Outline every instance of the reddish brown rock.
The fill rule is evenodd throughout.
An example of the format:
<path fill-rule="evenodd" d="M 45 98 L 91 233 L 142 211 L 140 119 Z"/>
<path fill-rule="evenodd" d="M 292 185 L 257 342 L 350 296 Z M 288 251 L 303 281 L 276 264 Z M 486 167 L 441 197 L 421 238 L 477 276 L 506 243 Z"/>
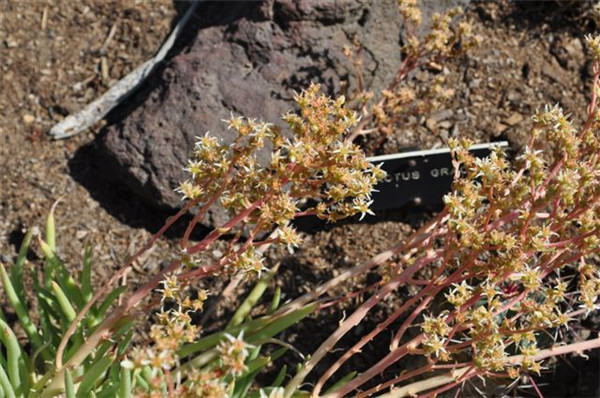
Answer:
<path fill-rule="evenodd" d="M 390 83 L 401 62 L 400 45 L 400 20 L 396 0 L 302 0 L 265 0 L 248 2 L 209 2 L 198 7 L 198 30 L 188 49 L 173 57 L 152 81 L 153 85 L 142 94 L 146 98 L 121 121 L 109 127 L 100 139 L 98 158 L 107 173 L 124 182 L 151 205 L 163 208 L 177 208 L 181 198 L 172 190 L 187 177 L 182 170 L 196 137 L 208 131 L 227 140 L 231 139 L 222 120 L 232 113 L 276 122 L 292 105 L 293 91 L 307 87 L 311 81 L 321 82 L 329 94 L 339 93 L 341 80 L 350 80 L 350 88 L 354 87 L 351 63 L 341 50 L 356 36 L 362 45 L 361 57 L 363 61 L 366 86 L 377 92 Z"/>

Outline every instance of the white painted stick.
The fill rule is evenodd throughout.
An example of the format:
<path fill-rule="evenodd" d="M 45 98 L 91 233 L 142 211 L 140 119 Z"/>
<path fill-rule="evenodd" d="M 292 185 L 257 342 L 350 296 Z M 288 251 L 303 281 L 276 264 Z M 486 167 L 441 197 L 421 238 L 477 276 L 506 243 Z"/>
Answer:
<path fill-rule="evenodd" d="M 64 139 L 78 134 L 86 130 L 106 116 L 109 112 L 122 102 L 135 91 L 153 70 L 155 66 L 163 60 L 171 48 L 184 27 L 194 13 L 196 8 L 204 0 L 196 0 L 190 6 L 184 15 L 180 20 L 154 57 L 139 66 L 119 81 L 98 98 L 89 104 L 82 110 L 74 114 L 70 115 L 50 129 L 49 134 L 55 139 Z"/>

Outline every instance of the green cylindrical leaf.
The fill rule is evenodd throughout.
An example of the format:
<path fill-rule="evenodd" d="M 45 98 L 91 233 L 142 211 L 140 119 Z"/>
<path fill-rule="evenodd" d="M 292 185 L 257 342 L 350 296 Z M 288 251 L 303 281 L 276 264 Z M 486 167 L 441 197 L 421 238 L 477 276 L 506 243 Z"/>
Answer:
<path fill-rule="evenodd" d="M 72 375 L 70 371 L 66 369 L 65 374 L 65 390 L 66 398 L 74 398 L 76 397 L 74 385 Z"/>
<path fill-rule="evenodd" d="M 15 392 L 4 369 L 5 368 L 0 367 L 0 385 L 2 388 L 4 393 L 7 398 L 16 398 Z"/>
<path fill-rule="evenodd" d="M 255 306 L 276 274 L 278 269 L 278 264 L 268 272 L 260 279 L 258 281 L 248 296 L 239 307 L 226 327 L 229 328 L 241 324 L 248 315 L 253 307 Z"/>
<path fill-rule="evenodd" d="M 51 300 L 52 294 L 43 288 L 38 286 L 36 293 L 40 314 L 40 323 L 42 327 L 43 335 L 47 342 L 50 338 L 53 345 L 61 340 L 60 331 L 53 323 L 66 323 L 66 319 L 64 315 L 60 313 L 57 302 Z"/>
<path fill-rule="evenodd" d="M 11 328 L 4 321 L 0 321 L 0 339 L 6 348 L 7 354 L 7 365 L 8 377 L 13 390 L 17 395 L 21 395 L 23 386 L 21 382 L 21 378 L 19 364 L 22 354 L 21 348 L 15 335 Z"/>
<path fill-rule="evenodd" d="M 219 354 L 215 349 L 209 350 L 225 338 L 225 333 L 236 336 L 243 331 L 246 336 L 245 340 L 249 343 L 255 343 L 271 337 L 293 325 L 314 311 L 319 305 L 317 302 L 298 309 L 275 317 L 271 316 L 263 317 L 243 324 L 220 333 L 216 333 L 199 340 L 198 342 L 187 345 L 181 348 L 178 352 L 180 359 L 195 354 L 202 353 L 180 367 L 182 371 L 192 367 L 202 366 L 214 359 Z"/>
<path fill-rule="evenodd" d="M 77 307 L 81 309 L 84 305 L 84 302 L 82 294 L 71 274 L 59 258 L 55 255 L 55 251 L 51 248 L 49 244 L 39 238 L 39 243 L 46 260 L 46 267 L 44 270 L 44 287 L 50 290 L 52 281 L 58 282 L 61 287 L 71 298 Z"/>
<path fill-rule="evenodd" d="M 85 305 L 83 297 L 79 287 L 74 279 L 71 274 L 64 265 L 59 259 L 55 257 L 58 264 L 59 275 L 58 282 L 63 290 L 69 297 L 77 309 L 81 310 Z"/>
<path fill-rule="evenodd" d="M 335 383 L 327 390 L 326 389 L 325 395 L 331 393 L 335 392 L 335 391 L 349 382 L 356 376 L 358 372 L 354 371 L 349 373 L 341 379 L 339 380 Z"/>
<path fill-rule="evenodd" d="M 11 279 L 14 287 L 22 302 L 25 302 L 23 279 L 23 273 L 26 259 L 30 244 L 34 231 L 33 229 L 29 229 L 26 234 L 21 244 L 18 257 L 16 262 L 12 268 L 11 266 Z"/>
<path fill-rule="evenodd" d="M 133 330 L 129 330 L 125 335 L 122 340 L 118 343 L 117 348 L 117 355 L 124 355 L 129 346 L 130 343 L 134 335 Z M 133 326 L 133 322 L 131 322 L 131 326 Z"/>
<path fill-rule="evenodd" d="M 226 333 L 237 337 L 242 331 L 246 334 L 249 332 L 257 330 L 263 327 L 273 320 L 273 317 L 263 317 L 243 323 L 244 324 L 233 327 L 222 332 L 215 333 L 202 338 L 194 343 L 183 346 L 178 352 L 178 356 L 182 358 L 205 351 L 219 344 L 225 337 Z"/>
<path fill-rule="evenodd" d="M 132 393 L 131 378 L 131 370 L 125 367 L 121 366 L 120 374 L 119 393 L 119 398 L 131 398 L 132 396 L 131 391 Z"/>
<path fill-rule="evenodd" d="M 29 339 L 36 349 L 39 349 L 44 345 L 39 335 L 36 327 L 33 323 L 24 304 L 20 299 L 16 292 L 4 267 L 0 264 L 0 271 L 5 292 L 8 300 L 15 311 Z M 43 359 L 50 359 L 50 357 L 46 355 Z"/>
<path fill-rule="evenodd" d="M 246 369 L 240 377 L 244 377 L 253 373 L 259 370 L 268 365 L 271 361 L 271 357 L 259 357 L 249 362 Z"/>
<path fill-rule="evenodd" d="M 281 289 L 278 285 L 275 290 L 274 295 L 269 308 L 269 313 L 273 313 L 274 312 L 279 308 L 281 297 Z"/>
<path fill-rule="evenodd" d="M 77 314 L 70 302 L 60 287 L 56 282 L 52 281 L 51 283 L 52 289 L 58 303 L 64 315 L 65 315 L 69 322 L 72 322 L 75 318 Z"/>
<path fill-rule="evenodd" d="M 107 355 L 101 358 L 95 362 L 90 369 L 86 371 L 77 391 L 77 397 L 86 398 L 90 396 L 93 388 L 96 383 L 103 377 L 109 366 L 113 363 L 115 358 Z"/>
<path fill-rule="evenodd" d="M 102 318 L 113 303 L 119 296 L 119 295 L 125 291 L 127 287 L 125 286 L 120 286 L 109 293 L 98 309 L 96 316 Z"/>
<path fill-rule="evenodd" d="M 52 370 L 45 373 L 42 377 L 35 381 L 35 384 L 30 388 L 29 392 L 28 397 L 38 397 L 41 395 L 41 391 L 43 390 L 47 383 L 51 378 L 54 374 L 54 369 L 52 369 Z"/>
<path fill-rule="evenodd" d="M 46 221 L 45 230 L 45 240 L 53 252 L 57 251 L 56 250 L 55 227 L 55 221 L 54 212 L 55 208 L 59 201 L 56 201 L 53 205 L 49 213 Z"/>
<path fill-rule="evenodd" d="M 273 387 L 277 387 L 281 386 L 285 379 L 285 378 L 287 371 L 287 365 L 284 364 L 282 368 L 281 368 L 274 381 L 272 384 Z"/>
<path fill-rule="evenodd" d="M 142 370 L 141 375 L 145 381 L 149 383 L 152 381 L 153 377 L 152 370 L 149 366 L 146 365 L 142 367 Z"/>
<path fill-rule="evenodd" d="M 27 353 L 25 350 L 21 350 L 21 356 L 18 363 L 21 380 L 20 391 L 22 391 L 24 396 L 29 391 L 32 380 L 32 375 L 34 374 L 36 368 L 34 362 L 29 358 Z"/>
<path fill-rule="evenodd" d="M 245 341 L 252 343 L 267 338 L 272 337 L 294 324 L 298 322 L 318 308 L 319 304 L 317 303 L 313 303 L 301 308 L 279 316 L 277 320 L 270 323 L 263 328 L 251 334 L 249 334 Z"/>
<path fill-rule="evenodd" d="M 39 331 L 43 338 L 45 344 L 41 350 L 42 357 L 47 361 L 51 360 L 54 352 L 53 347 L 57 347 L 60 342 L 58 331 L 52 323 L 50 318 L 52 317 L 48 312 L 49 308 L 42 293 L 43 288 L 40 284 L 38 270 L 30 266 L 29 270 L 31 279 L 33 283 L 33 290 L 35 293 L 38 305 Z"/>
<path fill-rule="evenodd" d="M 91 285 L 91 257 L 92 253 L 91 246 L 86 246 L 85 252 L 83 260 L 82 272 L 80 276 L 80 282 L 83 299 L 86 303 L 90 301 L 93 296 L 93 291 Z"/>
<path fill-rule="evenodd" d="M 46 267 L 44 268 L 43 279 L 44 282 L 43 285 L 46 289 L 51 289 L 51 282 L 53 281 L 56 268 L 55 254 L 51 247 L 43 240 L 38 238 L 38 242 L 46 260 Z"/>
<path fill-rule="evenodd" d="M 150 387 L 147 381 L 143 378 L 141 374 L 137 373 L 134 378 L 135 382 L 135 385 L 141 387 L 143 390 L 148 391 L 149 391 Z"/>

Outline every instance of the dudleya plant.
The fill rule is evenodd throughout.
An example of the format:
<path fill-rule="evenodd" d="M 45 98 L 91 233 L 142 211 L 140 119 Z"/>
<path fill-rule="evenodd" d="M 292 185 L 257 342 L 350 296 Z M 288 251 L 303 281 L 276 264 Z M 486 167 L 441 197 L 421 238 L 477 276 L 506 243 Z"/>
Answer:
<path fill-rule="evenodd" d="M 272 397 L 341 396 L 435 396 L 477 377 L 513 379 L 540 372 L 545 358 L 600 347 L 600 338 L 571 343 L 564 338 L 571 322 L 598 310 L 600 233 L 600 112 L 597 99 L 599 87 L 600 38 L 590 36 L 587 41 L 594 58 L 593 91 L 586 122 L 577 129 L 559 107 L 549 107 L 536 114 L 529 144 L 513 164 L 500 149 L 485 159 L 475 159 L 468 151 L 471 142 L 451 140 L 455 170 L 454 190 L 444 198 L 445 208 L 425 226 L 395 246 L 364 263 L 347 269 L 282 306 L 276 290 L 269 308 L 256 317 L 249 315 L 277 273 L 276 265 L 269 270 L 261 254 L 271 245 L 298 246 L 302 238 L 290 224 L 295 218 L 311 215 L 330 221 L 369 212 L 370 194 L 385 172 L 369 163 L 359 147 L 351 142 L 359 130 L 357 114 L 345 107 L 343 99 L 334 100 L 320 94 L 316 84 L 295 96 L 300 113 L 284 115 L 287 132 L 274 125 L 234 116 L 226 122 L 237 138 L 227 145 L 208 135 L 200 137 L 187 168 L 191 178 L 178 188 L 187 203 L 105 284 L 93 292 L 90 280 L 90 256 L 87 252 L 79 279 L 70 273 L 57 257 L 53 212 L 48 219 L 44 240 L 38 241 L 46 262 L 42 276 L 32 271 L 35 306 L 24 293 L 25 256 L 33 234 L 27 234 L 21 253 L 8 272 L 1 268 L 3 286 L 28 340 L 21 345 L 6 318 L 0 317 L 3 349 L 0 353 L 0 393 L 7 397 L 96 396 Z M 328 291 L 343 284 L 349 295 L 359 300 L 356 310 L 340 321 L 338 327 L 309 358 L 302 360 L 292 377 L 284 366 L 271 383 L 255 386 L 255 376 L 290 348 L 288 342 L 276 340 L 276 335 L 322 307 L 337 304 L 337 299 L 325 298 Z M 231 277 L 234 285 L 241 275 L 259 279 L 222 331 L 206 334 L 192 321 L 192 315 L 203 310 L 210 291 L 193 288 L 198 279 L 210 276 Z M 192 208 L 196 212 L 181 240 L 180 251 L 171 263 L 135 290 L 115 286 L 134 261 L 172 225 Z M 383 332 L 392 333 L 391 349 L 366 367 L 339 377 L 338 370 Z M 361 332 L 359 341 L 349 348 L 335 350 L 340 340 L 366 318 L 370 310 L 381 305 L 389 306 L 389 315 L 371 330 Z M 195 243 L 191 234 L 211 206 L 220 204 L 231 218 Z M 130 347 L 136 319 L 143 318 L 156 309 L 148 340 Z M 353 285 L 354 277 L 379 268 L 380 281 L 366 288 Z M 387 380 L 379 378 L 383 371 L 404 361 L 418 365 Z M 216 260 L 201 256 L 224 238 L 228 249 Z M 413 2 L 401 1 L 404 17 L 418 22 Z M 386 300 L 408 284 L 416 293 L 401 300 Z M 314 386 L 304 382 L 325 358 L 331 359 L 324 372 L 314 375 Z M 448 18 L 439 16 L 436 20 L 442 30 L 450 32 Z M 433 47 L 440 39 L 446 46 L 453 35 L 428 39 Z M 267 162 L 259 162 L 257 154 L 262 150 L 272 154 Z M 284 347 L 267 354 L 261 349 L 268 344 Z"/>
<path fill-rule="evenodd" d="M 267 245 L 280 244 L 291 247 L 300 244 L 300 237 L 289 222 L 298 217 L 312 215 L 331 221 L 369 212 L 370 196 L 375 184 L 386 175 L 380 168 L 369 163 L 360 149 L 354 144 L 342 141 L 343 136 L 357 122 L 355 113 L 345 108 L 343 98 L 333 100 L 319 93 L 319 86 L 315 84 L 295 96 L 300 112 L 286 114 L 283 118 L 292 133 L 285 137 L 280 128 L 272 124 L 236 117 L 227 121 L 229 128 L 237 134 L 232 144 L 220 143 L 208 134 L 200 137 L 186 169 L 191 175 L 190 179 L 182 183 L 178 190 L 187 202 L 199 208 L 188 226 L 181 243 L 181 259 L 172 264 L 160 290 L 162 304 L 158 323 L 152 326 L 153 346 L 137 350 L 126 365 L 134 368 L 150 364 L 168 369 L 177 369 L 184 382 L 170 388 L 174 393 L 183 394 L 192 391 L 196 394 L 212 396 L 234 392 L 235 380 L 247 370 L 246 359 L 256 359 L 258 350 L 250 357 L 250 343 L 262 340 L 251 333 L 243 339 L 243 332 L 238 336 L 227 334 L 212 355 L 218 357 L 219 365 L 204 367 L 178 366 L 180 358 L 198 351 L 197 332 L 187 312 L 201 310 L 207 294 L 203 291 L 196 299 L 190 299 L 185 289 L 197 279 L 211 275 L 259 274 L 267 270 L 263 264 L 262 251 Z M 230 214 L 230 220 L 210 233 L 201 242 L 193 243 L 188 239 L 197 223 L 216 202 Z M 218 260 L 208 263 L 200 255 L 225 234 L 233 235 L 228 244 L 229 250 Z M 280 317 L 303 317 L 316 307 L 310 304 L 287 314 L 285 307 L 279 310 Z M 257 152 L 266 146 L 271 146 L 271 160 L 263 166 L 257 159 Z M 314 203 L 300 210 L 298 202 L 310 200 Z M 184 343 L 194 343 L 183 348 Z M 191 361 L 197 365 L 203 361 Z"/>
<path fill-rule="evenodd" d="M 337 330 L 319 347 L 287 386 L 285 396 L 291 396 L 310 372 L 332 351 L 343 336 L 363 321 L 370 310 L 382 304 L 403 285 L 412 285 L 417 292 L 389 311 L 390 315 L 339 356 L 319 378 L 311 393 L 315 397 L 343 364 L 384 331 L 393 333 L 389 352 L 327 397 L 341 397 L 352 393 L 362 397 L 385 391 L 389 397 L 414 396 L 433 396 L 453 388 L 462 388 L 468 380 L 478 377 L 516 379 L 523 375 L 533 384 L 529 375 L 540 373 L 544 359 L 558 355 L 600 348 L 600 337 L 573 343 L 566 341 L 570 323 L 599 310 L 600 272 L 598 256 L 600 252 L 600 109 L 598 103 L 600 38 L 586 37 L 594 60 L 593 88 L 586 122 L 577 129 L 558 106 L 548 107 L 534 115 L 530 141 L 513 165 L 499 148 L 485 159 L 478 159 L 469 154 L 470 140 L 450 140 L 455 172 L 453 192 L 444 197 L 445 207 L 437 217 L 412 236 L 366 263 L 344 273 L 329 288 L 371 268 L 384 266 L 380 283 L 358 308 L 341 322 Z M 392 365 L 402 362 L 418 363 L 424 358 L 420 366 L 359 391 Z M 417 276 L 426 269 L 433 275 L 424 280 Z M 421 329 L 417 335 L 407 332 L 416 326 Z"/>
<path fill-rule="evenodd" d="M 387 138 L 404 127 L 407 116 L 424 115 L 436 110 L 454 96 L 454 90 L 446 86 L 444 74 L 437 74 L 431 79 L 414 85 L 407 81 L 407 77 L 414 71 L 424 67 L 442 72 L 445 60 L 462 56 L 481 44 L 482 38 L 473 32 L 472 25 L 462 17 L 465 11 L 460 7 L 451 8 L 442 13 L 433 13 L 425 29 L 417 0 L 398 0 L 399 11 L 403 25 L 403 45 L 401 49 L 403 61 L 389 86 L 382 91 L 377 102 L 373 103 L 374 93 L 368 90 L 364 84 L 362 74 L 361 44 L 355 39 L 354 45 L 345 47 L 344 52 L 353 61 L 354 67 L 353 75 L 357 83 L 357 90 L 349 96 L 353 105 L 359 108 L 362 120 L 349 136 L 350 141 L 362 135 L 374 134 L 379 137 L 374 141 L 376 149 Z"/>
<path fill-rule="evenodd" d="M 319 93 L 319 85 L 313 85 L 295 96 L 300 114 L 289 113 L 283 118 L 290 130 L 286 135 L 275 125 L 232 116 L 227 125 L 238 135 L 232 144 L 222 144 L 208 134 L 200 138 L 187 168 L 191 178 L 178 188 L 187 201 L 182 210 L 168 221 L 113 277 L 93 295 L 89 288 L 89 262 L 80 287 L 56 256 L 53 215 L 48 220 L 48 243 L 40 243 L 49 263 L 49 275 L 60 275 L 59 284 L 52 284 L 48 275 L 44 286 L 38 288 L 39 302 L 44 327 L 50 328 L 39 337 L 28 313 L 27 297 L 16 295 L 11 302 L 39 353 L 21 363 L 26 350 L 11 340 L 8 377 L 0 371 L 0 389 L 7 396 L 52 396 L 65 393 L 70 396 L 94 393 L 147 396 L 245 396 L 257 372 L 283 353 L 288 345 L 270 355 L 260 355 L 262 345 L 273 341 L 274 336 L 318 308 L 318 303 L 279 307 L 278 298 L 271 305 L 271 313 L 255 319 L 247 317 L 275 274 L 276 268 L 266 273 L 261 253 L 271 244 L 297 246 L 301 239 L 289 222 L 298 217 L 312 215 L 331 221 L 354 215 L 367 213 L 373 186 L 386 175 L 379 167 L 371 165 L 357 146 L 342 139 L 357 121 L 356 114 L 345 108 L 343 98 L 333 100 Z M 223 332 L 202 336 L 191 315 L 203 310 L 208 291 L 192 289 L 194 282 L 207 276 L 240 274 L 261 276 L 256 286 L 234 315 Z M 109 307 L 127 288 L 115 286 L 138 256 L 147 250 L 179 218 L 195 206 L 196 212 L 182 238 L 180 256 L 138 289 L 123 296 L 110 312 Z M 198 242 L 189 241 L 193 230 L 210 207 L 218 202 L 227 211 L 231 218 Z M 127 351 L 134 319 L 156 306 L 158 310 L 149 334 L 150 341 Z M 224 235 L 228 236 L 228 251 L 210 264 L 200 254 L 210 249 Z M 24 258 L 23 253 L 12 269 L 13 278 L 3 277 L 6 289 L 13 284 L 22 285 Z M 257 159 L 257 151 L 268 145 L 272 153 L 269 163 L 261 164 Z M 283 373 L 271 386 L 277 386 L 283 382 Z M 299 202 L 313 203 L 300 209 Z M 30 383 L 20 385 L 25 378 Z"/>

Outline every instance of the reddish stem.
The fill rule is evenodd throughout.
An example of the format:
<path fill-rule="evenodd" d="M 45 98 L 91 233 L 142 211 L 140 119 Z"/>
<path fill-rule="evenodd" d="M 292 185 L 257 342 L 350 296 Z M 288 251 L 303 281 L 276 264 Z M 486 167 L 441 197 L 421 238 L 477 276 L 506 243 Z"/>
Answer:
<path fill-rule="evenodd" d="M 153 246 L 156 241 L 182 216 L 192 207 L 197 203 L 194 201 L 189 201 L 176 215 L 168 219 L 162 228 L 148 240 L 146 244 L 125 262 L 117 272 L 112 276 L 108 282 L 99 289 L 84 307 L 77 315 L 65 333 L 58 347 L 56 354 L 56 368 L 62 369 L 62 358 L 67 344 L 69 340 L 74 333 L 78 326 L 95 302 L 105 295 L 111 289 L 115 282 L 119 280 L 134 262 L 141 255 Z"/>

